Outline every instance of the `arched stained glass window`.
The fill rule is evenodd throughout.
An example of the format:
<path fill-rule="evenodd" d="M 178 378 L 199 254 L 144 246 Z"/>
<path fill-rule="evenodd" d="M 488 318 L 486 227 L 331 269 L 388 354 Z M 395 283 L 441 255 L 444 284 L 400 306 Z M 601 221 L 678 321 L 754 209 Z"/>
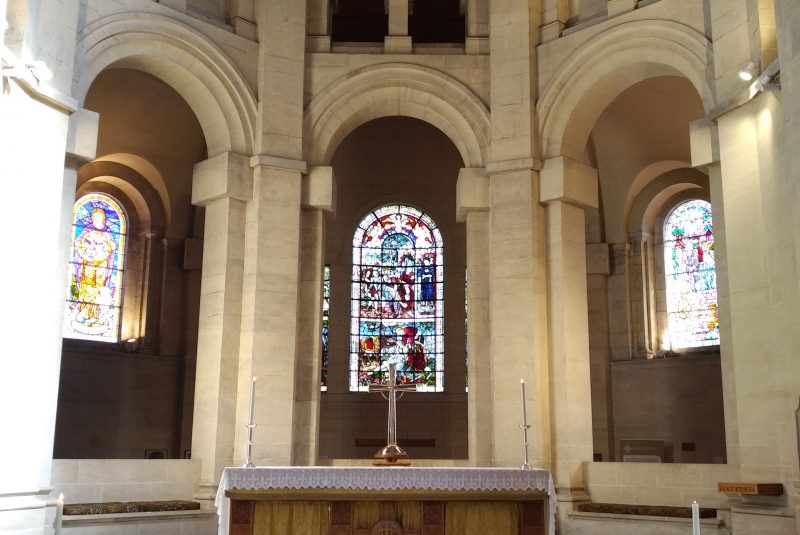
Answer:
<path fill-rule="evenodd" d="M 700 200 L 690 200 L 679 205 L 672 211 L 665 222 L 664 235 L 666 294 L 670 343 L 673 349 L 719 345 L 719 329 L 713 229 L 711 206 L 708 202 Z"/>
<path fill-rule="evenodd" d="M 376 209 L 361 221 L 355 233 L 353 243 L 353 277 L 351 298 L 350 375 L 350 391 L 367 391 L 370 385 L 385 381 L 390 362 L 397 364 L 397 382 L 416 385 L 418 391 L 443 391 L 443 360 L 444 352 L 443 319 L 443 254 L 441 233 L 431 218 L 414 207 L 402 205 L 388 205 Z"/>
<path fill-rule="evenodd" d="M 113 342 L 119 341 L 120 310 L 122 297 L 122 279 L 126 241 L 127 221 L 123 209 L 115 199 L 104 194 L 92 193 L 82 197 L 74 204 L 71 248 L 68 278 L 68 293 L 63 334 L 67 338 Z"/>

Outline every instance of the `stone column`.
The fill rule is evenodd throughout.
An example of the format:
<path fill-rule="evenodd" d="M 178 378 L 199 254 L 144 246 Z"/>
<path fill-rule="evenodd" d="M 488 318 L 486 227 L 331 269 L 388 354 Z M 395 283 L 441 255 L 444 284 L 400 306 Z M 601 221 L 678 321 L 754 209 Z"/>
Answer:
<path fill-rule="evenodd" d="M 466 54 L 489 54 L 489 0 L 467 0 L 466 17 L 467 22 L 465 48 Z"/>
<path fill-rule="evenodd" d="M 296 388 L 300 273 L 302 182 L 306 167 L 303 157 L 302 130 L 306 22 L 306 3 L 293 0 L 266 0 L 255 3 L 259 34 L 258 119 L 256 137 L 257 155 L 251 158 L 250 164 L 254 169 L 254 198 L 247 209 L 242 320 L 238 369 L 238 394 L 236 414 L 235 457 L 237 464 L 244 460 L 251 377 L 258 377 L 254 419 L 257 426 L 254 435 L 253 461 L 257 464 L 289 465 L 292 460 L 295 421 L 294 406 Z"/>
<path fill-rule="evenodd" d="M 406 54 L 412 52 L 412 39 L 408 32 L 409 0 L 388 0 L 388 27 L 389 35 L 385 36 L 385 40 L 384 44 L 386 53 L 402 53 Z"/>
<path fill-rule="evenodd" d="M 254 0 L 227 0 L 227 15 L 228 23 L 233 27 L 236 34 L 251 40 L 257 40 L 257 29 L 255 23 Z"/>
<path fill-rule="evenodd" d="M 585 225 L 584 207 L 596 208 L 598 204 L 597 170 L 563 156 L 546 160 L 541 173 L 540 201 L 546 204 L 547 234 L 547 279 L 548 327 L 552 448 L 554 480 L 562 500 L 586 500 L 582 475 L 582 463 L 592 460 L 593 447 L 591 401 Z"/>
<path fill-rule="evenodd" d="M 208 485 L 211 499 L 223 468 L 232 465 L 237 385 L 236 380 L 242 300 L 245 214 L 247 203 L 252 197 L 252 172 L 246 157 L 230 152 L 224 153 L 197 164 L 194 169 L 192 203 L 205 207 L 205 225 L 199 318 L 192 443 L 192 457 L 202 461 L 201 485 Z"/>
<path fill-rule="evenodd" d="M 331 25 L 332 19 L 331 4 L 331 0 L 309 0 L 307 7 L 307 27 L 306 48 L 308 52 L 330 52 L 331 46 Z"/>
<path fill-rule="evenodd" d="M 541 43 L 548 42 L 558 38 L 563 30 L 570 15 L 570 8 L 568 0 L 543 0 L 542 11 L 542 24 L 539 30 Z"/>
<path fill-rule="evenodd" d="M 629 243 L 611 244 L 611 273 L 608 278 L 609 304 L 609 319 L 611 360 L 629 360 L 633 358 L 633 346 L 631 322 L 630 297 L 630 264 L 631 248 Z"/>
<path fill-rule="evenodd" d="M 535 109 L 537 83 L 535 54 L 540 23 L 540 11 L 531 8 L 529 0 L 492 0 L 490 4 L 491 84 L 491 161 L 485 166 L 490 182 L 489 232 L 491 347 L 494 464 L 501 466 L 520 466 L 523 461 L 520 396 L 520 379 L 525 379 L 529 423 L 533 426 L 529 436 L 531 465 L 550 468 L 550 420 L 547 339 L 544 210 L 539 203 L 539 160 L 535 158 L 538 130 Z"/>
<path fill-rule="evenodd" d="M 325 225 L 326 213 L 335 213 L 336 199 L 336 188 L 332 166 L 317 166 L 309 168 L 309 173 L 303 177 L 299 299 L 297 353 L 297 359 L 295 379 L 294 426 L 292 465 L 315 465 L 318 457 L 318 448 L 320 400 L 322 281 L 325 249 Z"/>
<path fill-rule="evenodd" d="M 238 372 L 239 382 L 236 414 L 235 463 L 243 465 L 244 458 L 251 377 L 258 377 L 255 402 L 255 422 L 253 462 L 264 465 L 290 465 L 292 458 L 294 427 L 294 404 L 296 388 L 299 279 L 301 236 L 301 213 L 302 175 L 305 171 L 305 163 L 262 155 L 251 158 L 255 173 L 254 201 L 248 205 L 246 231 L 246 254 L 241 337 Z"/>
<path fill-rule="evenodd" d="M 474 466 L 490 466 L 493 458 L 492 435 L 492 368 L 490 358 L 491 345 L 489 279 L 489 260 L 486 253 L 489 247 L 489 180 L 485 175 L 485 170 L 477 168 L 462 168 L 459 173 L 456 197 L 457 221 L 466 222 L 467 248 L 467 311 L 468 381 L 468 443 L 470 464 Z"/>

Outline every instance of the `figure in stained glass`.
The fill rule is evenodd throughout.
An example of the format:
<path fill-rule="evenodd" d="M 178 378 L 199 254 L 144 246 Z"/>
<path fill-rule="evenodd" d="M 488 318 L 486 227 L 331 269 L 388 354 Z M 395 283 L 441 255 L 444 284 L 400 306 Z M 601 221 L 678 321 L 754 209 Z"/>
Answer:
<path fill-rule="evenodd" d="M 124 245 L 126 221 L 122 209 L 113 198 L 100 194 L 91 194 L 83 197 L 76 202 L 73 214 L 73 236 L 69 274 L 69 294 L 64 332 L 64 337 L 117 342 L 122 291 L 122 272 L 124 257 Z"/>
<path fill-rule="evenodd" d="M 665 223 L 664 236 L 670 238 L 665 240 L 665 271 L 670 340 L 671 346 L 678 349 L 719 344 L 719 321 L 717 299 L 712 215 L 710 203 L 700 200 L 692 200 L 681 204 L 673 210 Z"/>
<path fill-rule="evenodd" d="M 384 381 L 390 362 L 397 365 L 397 380 L 402 383 L 415 384 L 420 391 L 441 391 L 443 387 L 443 296 L 441 275 L 442 255 L 441 233 L 429 217 L 413 207 L 401 205 L 389 205 L 377 209 L 362 220 L 353 238 L 353 274 L 350 385 L 352 391 L 366 391 L 370 385 Z"/>

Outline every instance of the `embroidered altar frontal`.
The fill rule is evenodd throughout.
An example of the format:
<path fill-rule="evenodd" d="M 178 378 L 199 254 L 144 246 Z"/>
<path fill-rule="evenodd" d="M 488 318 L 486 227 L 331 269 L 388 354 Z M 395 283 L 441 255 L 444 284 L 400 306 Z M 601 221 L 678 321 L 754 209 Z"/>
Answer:
<path fill-rule="evenodd" d="M 226 468 L 221 479 L 216 501 L 220 518 L 220 535 L 373 535 L 475 535 L 489 533 L 501 535 L 553 535 L 556 498 L 550 472 L 546 470 L 527 470 L 504 468 L 402 468 L 344 467 L 260 467 L 256 468 Z"/>

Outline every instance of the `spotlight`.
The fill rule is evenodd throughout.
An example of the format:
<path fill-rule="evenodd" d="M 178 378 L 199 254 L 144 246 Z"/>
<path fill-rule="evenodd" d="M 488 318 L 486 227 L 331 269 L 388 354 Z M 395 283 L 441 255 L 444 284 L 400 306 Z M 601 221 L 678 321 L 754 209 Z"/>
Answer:
<path fill-rule="evenodd" d="M 753 62 L 749 62 L 746 67 L 739 70 L 738 74 L 741 80 L 748 82 L 753 80 L 757 73 L 757 70 L 756 66 Z"/>
<path fill-rule="evenodd" d="M 129 338 L 123 342 L 123 346 L 124 350 L 128 353 L 133 353 L 137 350 L 138 340 L 135 338 Z"/>

